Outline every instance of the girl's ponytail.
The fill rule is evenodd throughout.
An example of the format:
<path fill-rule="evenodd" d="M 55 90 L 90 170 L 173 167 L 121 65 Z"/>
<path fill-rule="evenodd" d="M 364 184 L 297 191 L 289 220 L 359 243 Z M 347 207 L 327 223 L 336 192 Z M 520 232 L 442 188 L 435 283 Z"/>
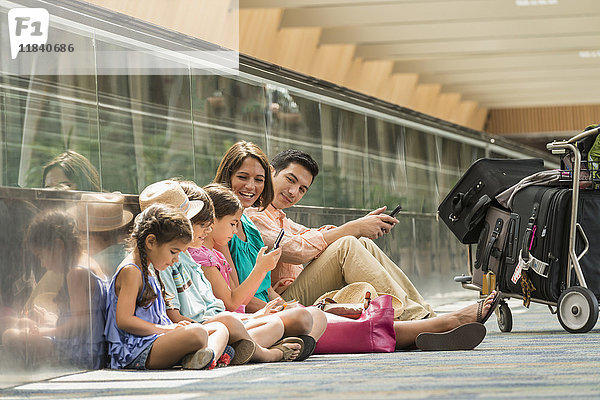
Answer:
<path fill-rule="evenodd" d="M 146 307 L 150 305 L 157 297 L 157 295 L 149 284 L 148 282 L 149 272 L 149 268 L 147 260 L 146 250 L 145 243 L 145 237 L 138 237 L 136 243 L 136 247 L 139 253 L 140 258 L 141 262 L 141 266 L 143 282 L 143 287 L 144 289 L 140 297 L 136 300 L 136 305 L 140 307 Z"/>

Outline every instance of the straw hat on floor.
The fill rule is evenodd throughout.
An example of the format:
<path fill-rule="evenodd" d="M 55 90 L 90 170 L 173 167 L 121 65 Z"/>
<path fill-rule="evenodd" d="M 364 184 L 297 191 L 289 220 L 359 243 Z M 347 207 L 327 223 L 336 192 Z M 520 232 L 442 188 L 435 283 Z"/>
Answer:
<path fill-rule="evenodd" d="M 371 293 L 369 298 L 373 299 L 387 293 L 378 293 L 370 283 L 366 282 L 357 282 L 346 285 L 341 289 L 328 292 L 319 297 L 315 302 L 315 305 L 325 298 L 332 298 L 336 303 L 351 304 L 360 304 L 364 303 L 367 292 Z M 402 301 L 393 295 L 389 295 L 392 297 L 392 305 L 395 311 L 394 316 L 395 318 L 400 315 L 404 308 Z"/>

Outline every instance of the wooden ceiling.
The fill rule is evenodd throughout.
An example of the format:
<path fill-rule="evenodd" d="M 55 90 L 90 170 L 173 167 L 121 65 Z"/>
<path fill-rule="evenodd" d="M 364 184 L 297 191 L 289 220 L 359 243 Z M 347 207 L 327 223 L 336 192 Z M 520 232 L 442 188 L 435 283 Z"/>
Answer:
<path fill-rule="evenodd" d="M 251 56 L 459 124 L 484 131 L 491 111 L 508 109 L 519 110 L 555 107 L 577 108 L 600 104 L 600 0 L 231 0 L 143 0 L 86 0 L 92 3 L 240 51 Z"/>
<path fill-rule="evenodd" d="M 494 108 L 600 103 L 600 0 L 374 0 L 239 0 L 240 9 L 263 9 L 284 7 L 279 29 L 308 28 L 321 28 L 318 41 L 319 45 L 353 45 L 353 58 L 370 61 L 383 60 L 394 62 L 392 73 L 417 73 L 419 84 L 441 84 L 441 93 L 460 93 L 462 99 L 476 101 L 481 107 Z"/>

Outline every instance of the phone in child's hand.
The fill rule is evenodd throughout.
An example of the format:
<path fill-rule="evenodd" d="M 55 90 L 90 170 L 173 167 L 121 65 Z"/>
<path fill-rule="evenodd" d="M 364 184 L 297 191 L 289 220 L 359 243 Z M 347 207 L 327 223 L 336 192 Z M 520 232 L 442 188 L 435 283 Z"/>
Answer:
<path fill-rule="evenodd" d="M 294 299 L 292 301 L 286 302 L 282 305 L 282 309 L 291 308 L 295 307 L 298 303 L 298 300 Z"/>
<path fill-rule="evenodd" d="M 288 301 L 290 302 L 285 302 L 282 304 L 274 308 L 277 311 L 282 311 L 288 308 L 292 308 L 296 306 L 298 304 L 298 300 L 292 299 L 294 300 Z"/>
<path fill-rule="evenodd" d="M 282 228 L 278 235 L 274 243 L 273 250 L 277 249 L 278 248 L 283 237 L 285 232 Z"/>
<path fill-rule="evenodd" d="M 401 204 L 398 204 L 394 210 L 389 214 L 391 217 L 395 217 L 399 212 L 402 208 Z M 386 223 L 391 224 L 391 223 L 386 221 Z"/>

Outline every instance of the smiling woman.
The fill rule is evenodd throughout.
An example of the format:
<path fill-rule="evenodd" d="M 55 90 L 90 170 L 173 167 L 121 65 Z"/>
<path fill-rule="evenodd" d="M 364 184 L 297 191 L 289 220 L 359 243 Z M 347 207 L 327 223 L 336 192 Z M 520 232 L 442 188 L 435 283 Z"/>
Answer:
<path fill-rule="evenodd" d="M 267 157 L 261 149 L 255 144 L 250 142 L 240 141 L 231 146 L 224 155 L 219 166 L 213 182 L 223 184 L 231 188 L 242 203 L 245 208 L 252 207 L 259 207 L 264 208 L 271 203 L 273 196 L 273 187 L 270 175 L 270 165 Z"/>
<path fill-rule="evenodd" d="M 243 208 L 256 207 L 263 209 L 270 204 L 273 199 L 273 187 L 268 159 L 264 152 L 255 144 L 250 142 L 240 141 L 231 146 L 224 155 L 219 166 L 213 182 L 222 184 L 231 188 L 242 204 Z M 229 242 L 229 246 L 217 246 L 217 249 L 226 255 L 230 256 L 237 273 L 237 278 L 240 283 L 247 279 L 254 267 L 258 253 L 264 245 L 261 235 L 249 218 L 242 214 L 237 232 Z M 269 271 L 254 296 L 265 303 L 278 296 L 271 288 L 271 275 Z M 256 308 L 261 308 L 260 303 Z M 249 305 L 252 310 L 253 305 Z"/>

